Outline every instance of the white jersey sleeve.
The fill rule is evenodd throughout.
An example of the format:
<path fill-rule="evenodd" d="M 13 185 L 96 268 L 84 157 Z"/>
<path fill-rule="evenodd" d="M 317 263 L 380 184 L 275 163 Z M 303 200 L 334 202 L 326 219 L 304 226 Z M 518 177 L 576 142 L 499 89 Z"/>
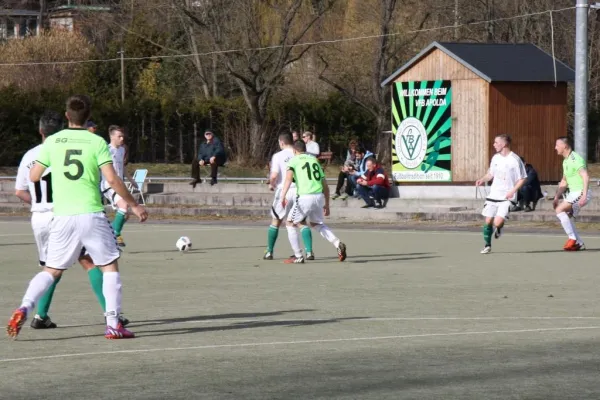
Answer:
<path fill-rule="evenodd" d="M 34 183 L 29 178 L 30 169 L 33 166 L 41 148 L 40 144 L 26 153 L 21 161 L 17 175 L 17 180 L 14 187 L 18 190 L 28 190 L 30 193 L 32 202 L 31 207 L 31 212 L 41 212 L 52 211 L 53 207 L 51 176 L 51 172 L 50 168 L 46 169 L 40 181 Z"/>
<path fill-rule="evenodd" d="M 289 149 L 285 149 L 275 154 L 274 153 L 271 163 L 271 174 L 277 173 L 277 179 L 275 183 L 276 188 L 282 188 L 284 183 L 287 170 L 287 164 L 290 159 L 294 156 L 293 150 Z M 293 183 L 291 187 L 294 187 Z"/>
<path fill-rule="evenodd" d="M 117 175 L 122 181 L 124 178 L 124 167 L 125 149 L 122 147 L 114 147 L 109 144 L 109 149 L 112 159 L 113 163 L 113 167 Z M 109 186 L 106 182 L 105 178 L 102 174 L 101 188 L 103 191 L 109 188 Z"/>

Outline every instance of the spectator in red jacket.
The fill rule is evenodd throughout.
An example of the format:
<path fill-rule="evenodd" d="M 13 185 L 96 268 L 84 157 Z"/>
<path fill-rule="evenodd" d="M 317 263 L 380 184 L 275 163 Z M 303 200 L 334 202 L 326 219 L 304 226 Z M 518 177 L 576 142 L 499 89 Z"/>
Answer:
<path fill-rule="evenodd" d="M 374 207 L 379 209 L 384 208 L 389 198 L 390 186 L 388 176 L 383 167 L 379 165 L 373 157 L 369 157 L 366 162 L 366 171 L 357 181 L 357 189 L 359 194 L 367 204 L 362 208 L 369 208 Z"/>

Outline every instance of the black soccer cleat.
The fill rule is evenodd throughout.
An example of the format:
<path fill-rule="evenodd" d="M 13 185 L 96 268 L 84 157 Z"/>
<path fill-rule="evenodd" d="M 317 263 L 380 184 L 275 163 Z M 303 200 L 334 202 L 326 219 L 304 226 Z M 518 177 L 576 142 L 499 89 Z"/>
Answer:
<path fill-rule="evenodd" d="M 130 321 L 131 320 L 129 320 L 121 314 L 118 319 L 119 321 L 122 325 L 124 327 L 128 325 L 129 325 Z"/>
<path fill-rule="evenodd" d="M 340 242 L 337 248 L 338 257 L 341 263 L 342 262 L 346 259 L 347 256 L 346 251 L 346 246 L 344 243 Z"/>
<path fill-rule="evenodd" d="M 53 322 L 51 320 L 49 316 L 47 316 L 44 318 L 40 318 L 39 315 L 35 315 L 35 316 L 32 320 L 30 326 L 34 329 L 52 329 L 57 328 L 57 325 Z"/>

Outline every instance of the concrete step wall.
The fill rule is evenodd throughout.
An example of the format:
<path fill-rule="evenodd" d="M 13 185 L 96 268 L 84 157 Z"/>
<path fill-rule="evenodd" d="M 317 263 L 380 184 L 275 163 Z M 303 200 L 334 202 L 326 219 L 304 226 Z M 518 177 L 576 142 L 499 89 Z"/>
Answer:
<path fill-rule="evenodd" d="M 273 192 L 268 191 L 264 193 L 207 193 L 203 192 L 193 193 L 170 193 L 147 194 L 145 198 L 147 205 L 175 207 L 182 206 L 189 208 L 194 206 L 201 207 L 205 206 L 224 207 L 255 207 L 270 208 L 273 200 Z M 397 211 L 430 212 L 438 212 L 472 210 L 481 210 L 485 201 L 481 199 L 413 199 L 391 198 L 386 208 Z M 355 209 L 363 206 L 364 202 L 359 199 L 350 198 L 346 200 L 330 200 L 331 208 L 350 208 Z M 600 198 L 593 198 L 583 211 L 592 213 L 600 212 Z M 9 192 L 0 192 L 0 204 L 18 202 L 16 196 Z M 543 200 L 538 203 L 537 210 L 542 211 L 552 211 L 552 202 L 548 200 Z"/>
<path fill-rule="evenodd" d="M 242 194 L 271 193 L 266 184 L 252 183 L 219 183 L 215 186 L 211 186 L 205 181 L 194 188 L 185 181 L 169 181 L 161 183 L 157 182 L 147 183 L 145 188 L 145 192 L 150 193 L 203 193 L 216 194 L 225 193 Z M 477 189 L 473 186 L 415 186 L 403 185 L 392 187 L 391 193 L 391 197 L 405 199 L 476 199 L 486 196 L 484 188 Z M 14 181 L 0 181 L 0 192 L 14 193 Z M 552 195 L 556 192 L 556 186 L 544 186 L 542 189 Z M 335 185 L 330 185 L 330 190 L 332 194 L 335 192 Z M 592 192 L 597 187 L 592 185 Z"/>

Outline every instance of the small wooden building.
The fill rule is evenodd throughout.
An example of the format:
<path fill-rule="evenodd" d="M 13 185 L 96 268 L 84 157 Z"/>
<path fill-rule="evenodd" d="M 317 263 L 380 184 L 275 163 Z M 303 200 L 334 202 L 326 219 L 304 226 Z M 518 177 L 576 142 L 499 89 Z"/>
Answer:
<path fill-rule="evenodd" d="M 446 43 L 434 42 L 385 80 L 382 85 L 392 85 L 392 174 L 396 182 L 438 182 L 471 183 L 485 174 L 494 153 L 493 140 L 497 134 L 508 133 L 513 138 L 513 150 L 536 168 L 542 182 L 555 182 L 561 179 L 561 159 L 555 154 L 554 145 L 556 138 L 567 134 L 567 82 L 574 81 L 574 70 L 532 44 Z"/>

